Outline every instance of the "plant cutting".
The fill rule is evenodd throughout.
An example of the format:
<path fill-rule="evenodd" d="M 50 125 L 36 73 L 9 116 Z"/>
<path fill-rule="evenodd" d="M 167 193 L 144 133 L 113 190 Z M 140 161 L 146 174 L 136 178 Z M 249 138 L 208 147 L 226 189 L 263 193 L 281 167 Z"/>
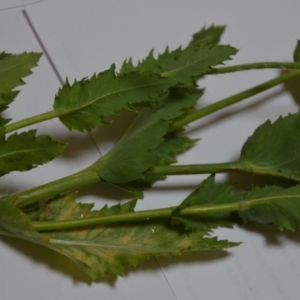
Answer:
<path fill-rule="evenodd" d="M 136 265 L 140 262 L 159 255 L 179 255 L 185 251 L 220 250 L 240 245 L 240 243 L 217 239 L 213 230 L 220 227 L 233 227 L 243 222 L 275 226 L 279 230 L 297 231 L 300 227 L 300 141 L 299 112 L 293 112 L 286 116 L 279 116 L 275 122 L 267 121 L 259 126 L 244 143 L 239 160 L 231 162 L 216 162 L 212 164 L 200 164 L 184 165 L 176 164 L 176 156 L 192 147 L 197 141 L 186 136 L 184 129 L 190 123 L 299 76 L 300 72 L 300 41 L 294 51 L 294 60 L 290 62 L 263 62 L 227 66 L 223 65 L 237 53 L 237 49 L 228 45 L 220 45 L 220 39 L 225 28 L 221 26 L 210 26 L 195 33 L 188 46 L 163 52 L 156 57 L 152 50 L 145 59 L 135 64 L 128 58 L 118 71 L 113 63 L 107 71 L 70 83 L 67 79 L 54 98 L 53 110 L 20 121 L 9 120 L 1 117 L 0 174 L 4 176 L 13 171 L 27 172 L 60 156 L 66 147 L 64 141 L 56 141 L 46 135 L 37 135 L 35 130 L 26 131 L 27 126 L 58 117 L 68 129 L 82 132 L 91 131 L 102 126 L 108 127 L 121 111 L 133 111 L 132 121 L 124 134 L 109 152 L 82 170 L 51 182 L 16 193 L 5 195 L 0 199 L 0 234 L 33 242 L 59 252 L 74 261 L 82 272 L 87 274 L 93 279 L 111 274 L 123 275 L 126 265 Z M 194 108 L 204 92 L 200 82 L 203 77 L 242 71 L 269 68 L 283 69 L 288 71 L 259 85 L 199 109 Z M 143 197 L 143 191 L 169 175 L 207 174 L 207 178 L 198 184 L 192 193 L 175 206 L 136 212 L 135 206 Z M 23 53 L 18 55 L 2 52 L 0 56 L 0 108 L 3 112 L 15 98 L 18 93 L 15 89 L 37 64 L 41 53 Z M 81 203 L 77 196 L 79 189 L 99 182 L 111 184 L 112 188 L 125 190 L 132 197 L 127 202 L 97 210 L 93 208 L 93 204 Z M 246 191 L 227 183 L 215 183 L 214 174 L 236 172 L 268 177 L 270 184 L 262 186 L 253 185 L 252 190 Z"/>

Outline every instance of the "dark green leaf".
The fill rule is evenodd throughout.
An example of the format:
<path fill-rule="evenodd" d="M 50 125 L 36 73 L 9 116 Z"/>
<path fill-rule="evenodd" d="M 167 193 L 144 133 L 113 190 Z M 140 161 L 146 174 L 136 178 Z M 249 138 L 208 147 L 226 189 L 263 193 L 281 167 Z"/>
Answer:
<path fill-rule="evenodd" d="M 297 39 L 297 44 L 295 49 L 293 55 L 294 62 L 300 62 L 300 41 L 298 40 Z"/>
<path fill-rule="evenodd" d="M 100 177 L 109 182 L 116 183 L 123 183 L 132 181 L 144 177 L 143 173 L 152 166 L 158 163 L 161 157 L 156 149 L 164 140 L 164 135 L 167 133 L 171 120 L 181 114 L 186 109 L 194 105 L 197 100 L 202 93 L 201 91 L 195 91 L 192 93 L 182 91 L 183 94 L 175 92 L 170 94 L 170 96 L 154 109 L 148 109 L 143 112 L 111 151 L 100 159 L 94 166 Z"/>
<path fill-rule="evenodd" d="M 151 72 L 147 72 L 142 74 L 132 73 L 115 76 L 115 68 L 113 64 L 110 69 L 92 77 L 90 80 L 84 79 L 78 82 L 76 81 L 72 86 L 67 82 L 59 91 L 54 104 L 54 109 L 60 114 L 60 119 L 67 128 L 71 129 L 75 129 L 80 131 L 91 130 L 96 127 L 107 123 L 106 117 L 118 114 L 122 110 L 132 110 L 135 105 L 148 104 L 157 101 L 159 95 L 166 91 L 174 84 L 172 80 L 168 79 L 163 79 L 159 76 Z"/>
<path fill-rule="evenodd" d="M 230 226 L 234 223 L 230 222 L 231 212 L 226 211 L 222 212 L 207 213 L 199 216 L 188 216 L 180 217 L 176 216 L 181 210 L 187 207 L 198 205 L 217 205 L 222 204 L 233 203 L 241 201 L 244 197 L 242 193 L 234 190 L 234 187 L 231 185 L 219 183 L 217 185 L 214 181 L 214 176 L 210 176 L 199 185 L 180 205 L 174 212 L 174 216 L 178 218 L 189 228 L 196 228 L 202 230 L 207 230 L 210 228 L 221 226 Z"/>
<path fill-rule="evenodd" d="M 0 142 L 0 175 L 2 176 L 12 171 L 25 171 L 47 162 L 60 155 L 63 151 L 65 147 L 65 144 L 56 141 L 52 141 L 51 138 L 45 135 L 41 135 L 36 137 L 36 130 L 31 130 L 31 131 L 18 134 L 16 133 L 9 136 L 6 140 L 3 133 Z"/>
<path fill-rule="evenodd" d="M 243 209 L 239 210 L 239 214 L 243 219 L 245 221 L 256 222 L 262 224 L 275 224 L 280 230 L 286 229 L 294 231 L 300 228 L 300 185 L 286 189 L 274 186 L 262 188 L 254 188 L 245 198 L 243 202 Z"/>
<path fill-rule="evenodd" d="M 194 145 L 197 140 L 193 140 L 186 137 L 176 136 L 171 135 L 166 137 L 164 142 L 157 147 L 156 150 L 160 155 L 160 159 L 156 165 L 169 165 L 177 162 L 176 157 L 179 154 L 185 151 Z M 149 188 L 153 183 L 160 180 L 163 180 L 167 177 L 163 176 L 154 176 L 146 175 L 145 178 L 140 179 L 135 181 L 129 184 L 135 185 L 137 187 L 145 188 Z"/>
<path fill-rule="evenodd" d="M 257 174 L 275 176 L 300 181 L 300 130 L 299 121 L 300 113 L 291 114 L 283 118 L 281 117 L 272 124 L 269 120 L 257 128 L 251 137 L 248 138 L 242 149 L 240 161 L 237 169 Z"/>
<path fill-rule="evenodd" d="M 238 51 L 234 48 L 229 46 L 205 46 L 201 47 L 191 47 L 184 50 L 182 54 L 176 58 L 163 64 L 162 69 L 160 73 L 162 77 L 168 77 L 172 78 L 178 82 L 187 85 L 193 85 L 195 80 L 206 73 L 210 71 L 212 67 L 223 63 L 223 61 L 231 59 L 230 56 L 234 55 Z"/>
<path fill-rule="evenodd" d="M 4 58 L 12 55 L 12 54 L 4 52 L 1 52 L 0 55 L 0 60 L 4 59 Z"/>
<path fill-rule="evenodd" d="M 17 55 L 13 55 L 6 53 L 2 52 L 0 55 L 0 112 L 6 109 L 10 102 L 12 102 L 17 94 L 17 92 L 11 90 L 16 87 L 23 84 L 22 78 L 31 74 L 31 68 L 35 67 L 41 55 L 40 53 L 25 53 Z"/>
<path fill-rule="evenodd" d="M 193 38 L 189 45 L 190 46 L 209 45 L 215 45 L 219 43 L 222 35 L 225 29 L 225 26 L 216 26 L 212 25 L 211 27 L 205 28 L 205 27 L 193 35 Z"/>
<path fill-rule="evenodd" d="M 189 47 L 185 49 L 179 48 L 170 52 L 168 47 L 164 53 L 159 55 L 157 59 L 154 58 L 152 50 L 146 59 L 141 62 L 135 67 L 133 67 L 131 60 L 124 62 L 120 72 L 123 73 L 135 71 L 142 72 L 152 71 L 155 73 L 159 74 L 164 78 L 171 78 L 174 80 L 174 84 L 182 84 L 186 86 L 191 86 L 195 84 L 195 80 L 211 70 L 211 67 L 221 64 L 225 61 L 231 59 L 230 57 L 238 52 L 235 48 L 228 46 L 220 46 L 202 45 L 195 47 Z"/>

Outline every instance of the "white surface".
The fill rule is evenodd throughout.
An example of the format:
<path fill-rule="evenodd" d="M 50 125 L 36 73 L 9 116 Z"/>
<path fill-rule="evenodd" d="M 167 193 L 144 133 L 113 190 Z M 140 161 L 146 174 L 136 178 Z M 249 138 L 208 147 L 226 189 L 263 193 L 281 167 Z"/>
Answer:
<path fill-rule="evenodd" d="M 36 3 L 44 0 L 0 0 L 0 10 L 15 8 L 20 6 L 24 6 L 30 4 Z"/>
<path fill-rule="evenodd" d="M 291 61 L 296 40 L 300 38 L 299 1 L 264 0 L 260 1 L 215 0 L 207 1 L 178 0 L 126 1 L 110 1 L 48 0 L 26 8 L 29 18 L 62 77 L 81 78 L 106 69 L 114 62 L 119 66 L 125 58 L 132 56 L 135 61 L 144 57 L 152 47 L 161 52 L 167 44 L 172 48 L 188 42 L 192 34 L 205 25 L 216 24 L 227 24 L 227 29 L 221 43 L 229 43 L 241 50 L 230 64 L 258 61 Z M 136 269 L 130 269 L 124 278 L 97 282 L 90 285 L 80 281 L 75 268 L 57 255 L 33 245 L 25 245 L 4 239 L 0 246 L 1 258 L 0 268 L 1 284 L 1 299 L 208 299 L 260 299 L 298 299 L 300 291 L 299 235 L 237 228 L 233 230 L 219 230 L 220 237 L 245 243 L 227 253 L 208 252 L 197 254 L 184 255 L 182 259 L 177 258 L 152 260 Z M 197 147 L 179 158 L 181 163 L 229 161 L 237 158 L 242 144 L 257 126 L 268 118 L 275 120 L 279 115 L 297 111 L 298 107 L 287 92 L 280 87 L 193 124 L 188 131 L 190 137 L 202 137 Z M 18 118 L 50 109 L 53 96 L 60 84 L 44 56 L 34 75 L 26 79 L 28 85 L 23 87 L 17 101 L 25 101 L 22 107 L 14 103 L 10 108 L 10 113 Z M 1 47 L 8 52 L 41 51 L 39 46 L 21 11 L 17 9 L 0 12 Z M 199 105 L 213 102 L 278 75 L 277 71 L 253 71 L 239 74 L 210 77 L 199 83 L 206 88 L 206 93 Z M 146 198 L 140 206 L 152 208 L 173 205 L 181 201 L 190 190 L 184 186 L 198 183 L 201 176 L 191 176 L 184 180 L 178 177 L 170 178 L 167 182 L 158 184 L 154 190 L 146 193 Z M 46 173 L 38 167 L 23 185 L 36 185 L 49 180 L 58 175 L 68 174 L 93 161 L 99 154 L 92 146 L 87 146 L 73 159 L 59 160 L 45 166 Z M 75 134 L 68 134 L 56 121 L 51 121 L 58 136 L 74 141 L 69 151 L 76 147 Z M 12 189 L 20 185 L 20 177 L 8 176 L 2 186 L 8 183 Z M 41 132 L 50 132 L 49 125 L 42 124 L 38 127 Z M 93 136 L 97 142 L 102 141 L 97 131 Z M 106 151 L 107 144 L 99 144 L 101 152 Z M 169 193 L 165 187 L 178 187 Z M 84 199 L 95 199 L 88 193 Z M 84 143 L 91 142 L 87 135 Z"/>

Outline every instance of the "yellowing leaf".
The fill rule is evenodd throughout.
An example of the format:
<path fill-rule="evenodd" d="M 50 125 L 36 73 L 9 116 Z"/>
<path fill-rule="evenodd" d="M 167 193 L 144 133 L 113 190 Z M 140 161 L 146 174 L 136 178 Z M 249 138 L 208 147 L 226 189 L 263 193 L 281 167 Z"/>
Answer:
<path fill-rule="evenodd" d="M 182 226 L 172 226 L 168 223 L 156 221 L 142 221 L 144 222 L 122 223 L 84 227 L 76 229 L 64 230 L 60 232 L 56 231 L 50 232 L 51 237 L 50 243 L 61 253 L 72 259 L 79 267 L 83 271 L 94 279 L 100 276 L 111 274 L 123 275 L 124 271 L 124 266 L 131 265 L 135 266 L 140 262 L 148 259 L 153 256 L 160 255 L 179 255 L 184 251 L 196 251 L 208 249 L 221 249 L 238 245 L 227 241 L 219 241 L 215 238 L 205 237 L 206 231 L 187 232 Z M 34 214 L 34 219 L 40 221 L 45 221 L 49 220 L 54 221 L 65 220 L 66 215 L 75 220 L 93 217 L 115 216 L 119 214 L 133 212 L 136 201 L 131 201 L 122 205 L 116 205 L 109 208 L 106 205 L 102 210 L 87 212 L 89 206 L 77 204 L 74 200 L 74 196 L 70 195 L 51 202 L 38 213 Z"/>

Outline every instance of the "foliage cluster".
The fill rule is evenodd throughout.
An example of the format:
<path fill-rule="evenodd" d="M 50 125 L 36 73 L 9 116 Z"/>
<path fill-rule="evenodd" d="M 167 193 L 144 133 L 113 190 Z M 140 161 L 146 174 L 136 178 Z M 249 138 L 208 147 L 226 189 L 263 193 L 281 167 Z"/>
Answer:
<path fill-rule="evenodd" d="M 108 126 L 122 110 L 135 111 L 135 117 L 123 136 L 108 153 L 83 170 L 52 182 L 0 198 L 0 234 L 26 240 L 45 246 L 66 256 L 75 262 L 79 268 L 93 279 L 111 274 L 123 275 L 125 265 L 133 265 L 157 255 L 179 255 L 185 251 L 198 251 L 206 249 L 225 249 L 239 244 L 215 238 L 213 230 L 219 227 L 231 227 L 242 222 L 253 222 L 261 224 L 272 224 L 280 230 L 297 231 L 300 227 L 300 116 L 298 112 L 279 118 L 274 122 L 267 121 L 257 128 L 244 144 L 239 161 L 208 164 L 176 165 L 176 155 L 188 150 L 197 141 L 185 136 L 184 126 L 194 121 L 300 75 L 300 42 L 295 48 L 293 62 L 266 62 L 224 67 L 220 67 L 238 51 L 229 45 L 220 45 L 220 38 L 225 28 L 221 26 L 212 26 L 196 32 L 187 47 L 169 50 L 155 57 L 152 50 L 144 60 L 134 65 L 131 59 L 125 60 L 119 71 L 113 64 L 108 70 L 70 84 L 67 79 L 56 95 L 52 111 L 16 122 L 0 117 L 0 175 L 3 176 L 13 171 L 26 171 L 52 160 L 61 155 L 65 148 L 65 143 L 44 135 L 39 135 L 33 130 L 16 133 L 20 128 L 57 117 L 69 130 L 90 131 L 101 126 Z M 197 86 L 204 76 L 247 70 L 255 68 L 284 68 L 290 71 L 257 86 L 197 110 L 194 106 L 205 92 Z M 177 206 L 143 211 L 135 211 L 136 202 L 143 197 L 143 190 L 150 188 L 156 182 L 174 174 L 183 176 L 187 174 L 208 174 L 207 178 L 196 186 L 193 192 Z M 41 54 L 37 53 L 25 53 L 17 55 L 3 52 L 0 56 L 0 112 L 4 111 L 19 93 L 14 89 L 25 82 L 21 79 L 32 73 L 31 69 L 36 66 Z M 76 192 L 80 188 L 97 182 L 105 182 L 129 192 L 133 196 L 131 201 L 110 207 L 106 206 L 99 210 L 93 210 L 93 204 L 83 204 L 76 200 Z M 214 176 L 222 172 L 241 172 L 273 178 L 272 184 L 262 187 L 255 186 L 249 191 L 240 190 L 226 183 L 215 183 Z M 281 181 L 290 184 L 281 185 Z"/>

